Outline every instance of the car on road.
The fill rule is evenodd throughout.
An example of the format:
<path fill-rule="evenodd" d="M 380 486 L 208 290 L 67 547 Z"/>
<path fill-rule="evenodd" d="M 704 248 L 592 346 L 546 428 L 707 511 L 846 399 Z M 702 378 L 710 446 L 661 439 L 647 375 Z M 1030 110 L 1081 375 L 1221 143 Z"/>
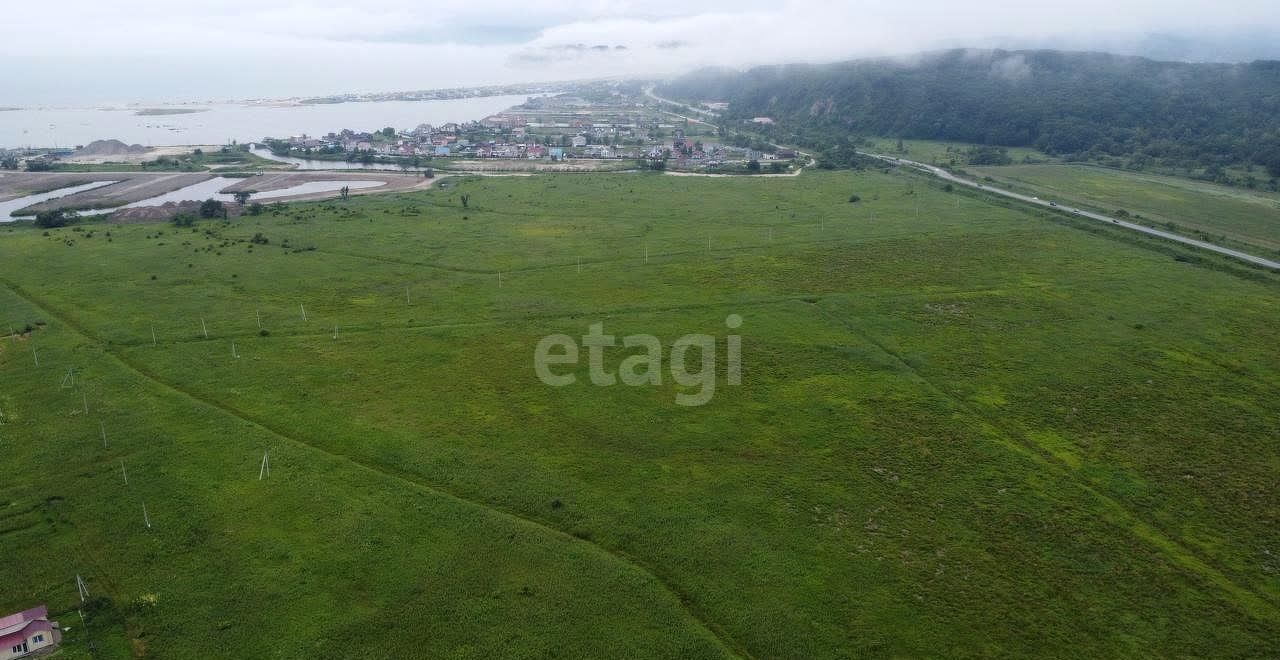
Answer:
<path fill-rule="evenodd" d="M 1051 201 L 1050 200 L 1049 205 L 1052 207 L 1056 207 L 1058 203 Z"/>

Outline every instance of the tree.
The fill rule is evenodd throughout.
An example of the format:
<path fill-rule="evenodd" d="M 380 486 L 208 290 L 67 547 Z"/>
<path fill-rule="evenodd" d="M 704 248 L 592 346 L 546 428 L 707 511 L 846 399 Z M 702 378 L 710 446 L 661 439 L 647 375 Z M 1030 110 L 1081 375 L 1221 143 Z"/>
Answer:
<path fill-rule="evenodd" d="M 385 127 L 380 131 L 387 139 L 391 139 L 395 137 L 396 133 L 395 129 L 392 127 Z"/>
<path fill-rule="evenodd" d="M 11 170 L 18 170 L 18 159 L 12 155 L 7 155 L 0 162 L 0 168 Z"/>
<path fill-rule="evenodd" d="M 44 211 L 37 213 L 34 223 L 35 227 L 46 228 L 55 228 L 68 226 L 78 220 L 78 214 L 74 211 L 66 211 L 62 209 L 55 209 L 48 211 Z"/>
<path fill-rule="evenodd" d="M 243 205 L 247 204 L 250 198 L 253 193 L 252 191 L 238 191 L 233 194 L 235 200 L 238 204 Z"/>
<path fill-rule="evenodd" d="M 50 171 L 54 168 L 51 162 L 42 158 L 37 159 L 31 159 L 26 162 L 26 171 L 33 172 L 43 172 Z"/>
<path fill-rule="evenodd" d="M 747 164 L 747 170 L 753 172 L 759 172 L 761 168 L 761 165 L 759 161 L 755 159 L 751 159 Z"/>
<path fill-rule="evenodd" d="M 223 202 L 213 199 L 208 199 L 201 203 L 199 210 L 199 214 L 201 218 L 211 218 L 226 217 L 226 209 Z"/>
<path fill-rule="evenodd" d="M 1261 164 L 1266 168 L 1268 175 L 1274 178 L 1280 178 L 1280 146 L 1277 146 L 1271 153 L 1264 156 Z"/>
<path fill-rule="evenodd" d="M 340 199 L 346 201 L 349 197 L 349 186 L 343 186 L 339 191 Z"/>
<path fill-rule="evenodd" d="M 460 197 L 462 205 L 464 209 L 469 208 L 469 204 L 470 196 L 469 194 L 462 194 Z"/>
<path fill-rule="evenodd" d="M 247 210 L 248 214 L 252 216 L 256 216 L 260 215 L 263 211 L 265 207 L 261 203 L 257 202 L 253 202 L 253 203 L 249 205 Z"/>
<path fill-rule="evenodd" d="M 178 227 L 190 227 L 195 224 L 196 217 L 186 213 L 177 213 L 171 220 L 172 224 Z"/>

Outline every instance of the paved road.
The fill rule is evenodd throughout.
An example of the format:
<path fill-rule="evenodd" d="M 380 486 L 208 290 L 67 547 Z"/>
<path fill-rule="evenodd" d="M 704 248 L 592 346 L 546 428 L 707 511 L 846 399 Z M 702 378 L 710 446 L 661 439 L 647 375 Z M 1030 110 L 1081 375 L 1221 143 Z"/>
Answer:
<path fill-rule="evenodd" d="M 655 87 L 652 86 L 645 88 L 644 93 L 651 98 L 658 101 L 683 108 L 694 113 L 713 118 L 718 118 L 718 114 L 707 110 L 676 101 L 657 96 L 653 91 Z M 682 117 L 702 123 L 709 123 L 702 120 L 692 118 Z"/>
<path fill-rule="evenodd" d="M 890 162 L 915 168 L 934 175 L 949 182 L 982 190 L 1031 204 L 1068 212 L 1072 214 L 1180 243 L 1186 245 L 1207 250 L 1253 264 L 1280 271 L 1280 263 L 1261 257 L 1165 231 L 1160 230 L 1086 210 L 1062 207 L 1053 202 L 987 185 L 957 176 L 939 167 L 885 155 L 862 152 L 868 155 Z"/>
<path fill-rule="evenodd" d="M 801 174 L 805 168 L 816 165 L 817 161 L 812 154 L 793 148 L 797 155 L 808 159 L 807 163 L 792 171 L 784 173 L 765 173 L 749 175 L 754 178 L 763 177 L 782 177 L 797 176 Z M 654 87 L 650 86 L 644 90 L 645 94 L 655 100 L 683 108 L 691 112 L 718 119 L 718 114 L 658 96 L 653 91 Z M 746 175 L 665 171 L 667 175 L 683 176 L 724 177 L 742 176 Z M 667 110 L 663 110 L 669 114 L 679 118 L 715 127 L 715 124 L 693 117 L 683 115 Z M 775 143 L 768 143 L 777 148 L 785 148 Z"/>

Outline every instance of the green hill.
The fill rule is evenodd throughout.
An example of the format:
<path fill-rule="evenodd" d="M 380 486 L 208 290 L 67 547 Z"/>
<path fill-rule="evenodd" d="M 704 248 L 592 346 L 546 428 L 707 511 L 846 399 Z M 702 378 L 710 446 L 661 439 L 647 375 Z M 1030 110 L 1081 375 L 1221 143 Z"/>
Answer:
<path fill-rule="evenodd" d="M 861 60 L 827 65 L 763 66 L 741 73 L 721 69 L 698 72 L 659 87 L 659 94 L 687 101 L 722 101 L 730 103 L 723 117 L 729 125 L 763 115 L 780 122 L 766 131 L 777 140 L 822 148 L 838 147 L 859 136 L 886 136 L 1036 148 L 1048 153 L 1081 159 L 1110 160 L 1135 168 L 1155 166 L 1204 169 L 1211 178 L 1222 178 L 1222 169 L 1232 165 L 1253 165 L 1265 169 L 1270 177 L 1280 177 L 1280 62 L 1264 61 L 1242 64 L 1201 64 L 1157 61 L 1097 53 L 951 50 L 910 57 Z"/>

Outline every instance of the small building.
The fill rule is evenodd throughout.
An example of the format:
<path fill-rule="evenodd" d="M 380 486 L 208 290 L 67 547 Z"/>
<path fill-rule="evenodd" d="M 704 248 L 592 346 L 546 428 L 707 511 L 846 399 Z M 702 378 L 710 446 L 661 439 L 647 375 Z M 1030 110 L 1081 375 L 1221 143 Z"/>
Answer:
<path fill-rule="evenodd" d="M 447 146 L 436 146 L 434 150 L 434 155 L 437 156 L 446 157 L 450 155 L 450 148 Z"/>
<path fill-rule="evenodd" d="M 38 651 L 54 647 L 61 642 L 61 629 L 58 623 L 49 621 L 46 605 L 41 605 L 0 619 L 0 660 L 8 660 L 25 657 Z"/>
<path fill-rule="evenodd" d="M 766 125 L 775 123 L 773 119 L 769 117 L 754 117 L 751 121 L 757 124 L 762 124 Z"/>
<path fill-rule="evenodd" d="M 586 147 L 588 141 L 586 137 L 579 135 L 573 137 L 571 141 L 572 146 L 576 148 Z"/>

